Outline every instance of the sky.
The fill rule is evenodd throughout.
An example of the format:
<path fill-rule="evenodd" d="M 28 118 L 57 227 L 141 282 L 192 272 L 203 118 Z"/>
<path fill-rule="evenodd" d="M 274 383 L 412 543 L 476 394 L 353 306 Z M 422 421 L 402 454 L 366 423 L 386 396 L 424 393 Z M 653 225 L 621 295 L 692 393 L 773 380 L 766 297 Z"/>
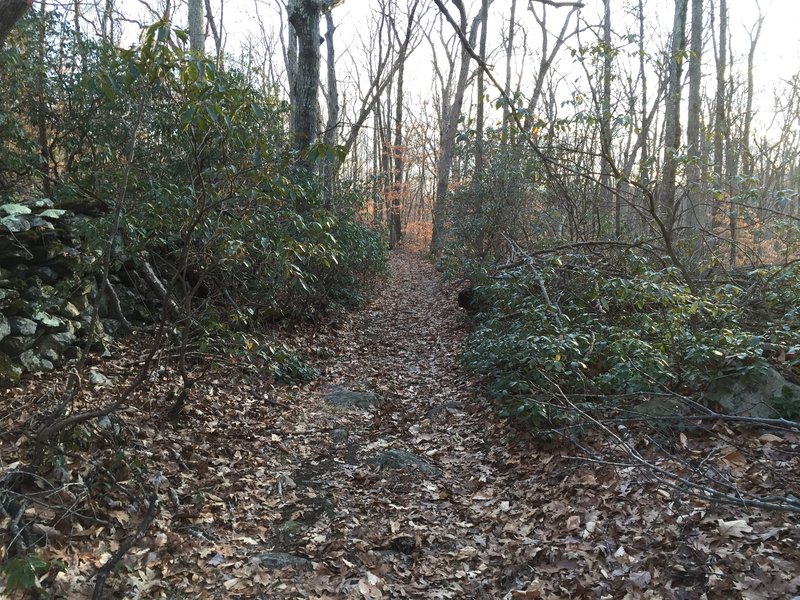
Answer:
<path fill-rule="evenodd" d="M 733 66 L 743 72 L 749 43 L 749 31 L 757 20 L 759 12 L 765 16 L 755 58 L 755 101 L 758 121 L 768 123 L 776 86 L 800 70 L 800 0 L 728 0 L 729 12 L 729 24 L 733 49 L 739 63 Z M 267 26 L 278 27 L 279 20 L 276 8 L 279 0 L 210 0 L 216 14 L 224 1 L 224 27 L 226 34 L 226 51 L 238 55 L 237 49 L 247 45 L 248 38 L 260 41 L 260 32 L 254 3 L 259 2 L 259 13 Z M 365 32 L 371 13 L 377 3 L 372 0 L 344 0 L 333 12 L 337 27 L 336 39 L 337 51 L 342 56 L 347 47 L 357 48 L 356 39 Z M 430 51 L 428 45 L 423 43 L 410 60 L 414 74 L 410 79 L 410 88 L 417 86 L 419 94 L 430 94 L 432 73 Z M 671 25 L 674 3 L 668 0 L 645 0 L 649 28 L 667 30 Z M 612 0 L 614 30 L 621 35 L 635 30 L 635 22 L 625 23 L 624 8 L 632 4 L 635 0 Z M 501 21 L 507 18 L 510 0 L 495 0 L 490 22 L 490 31 L 499 31 Z M 603 4 L 601 0 L 585 0 L 583 12 L 588 23 L 600 23 Z M 529 44 L 538 44 L 538 31 L 525 9 L 528 0 L 518 0 L 517 14 L 528 18 Z M 548 15 L 554 29 L 561 23 L 557 20 L 569 9 L 550 9 Z M 710 40 L 706 47 L 705 72 L 709 75 L 714 68 Z M 471 15 L 478 11 L 479 0 L 465 0 Z M 569 56 L 567 51 L 558 68 L 569 71 Z M 122 0 L 124 6 L 135 6 L 144 0 Z M 341 68 L 339 72 L 344 79 L 346 68 Z M 705 17 L 708 23 L 710 10 L 706 10 Z M 495 41 L 495 47 L 500 44 L 499 36 Z M 282 65 L 282 59 L 278 57 L 277 62 Z M 498 57 L 496 64 L 502 64 Z"/>

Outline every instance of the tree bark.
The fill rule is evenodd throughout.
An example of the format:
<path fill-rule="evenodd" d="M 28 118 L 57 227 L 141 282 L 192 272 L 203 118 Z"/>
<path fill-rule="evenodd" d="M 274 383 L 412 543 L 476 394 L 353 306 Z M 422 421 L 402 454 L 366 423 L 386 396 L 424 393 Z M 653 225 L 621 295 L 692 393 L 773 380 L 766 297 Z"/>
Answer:
<path fill-rule="evenodd" d="M 0 48 L 2 48 L 9 33 L 16 23 L 22 16 L 32 5 L 32 0 L 0 0 Z"/>
<path fill-rule="evenodd" d="M 669 82 L 665 108 L 664 127 L 664 153 L 662 174 L 658 197 L 658 208 L 661 212 L 666 231 L 671 235 L 674 228 L 676 214 L 675 205 L 677 166 L 676 155 L 681 145 L 680 116 L 681 96 L 682 55 L 685 50 L 685 31 L 687 18 L 688 0 L 676 0 L 673 26 L 672 39 L 669 50 L 668 63 L 668 72 Z"/>
<path fill-rule="evenodd" d="M 699 161 L 701 157 L 700 141 L 701 99 L 703 36 L 703 0 L 692 0 L 692 13 L 689 70 L 689 78 L 687 132 L 688 162 L 686 170 L 687 174 L 689 225 L 699 230 L 706 222 L 702 207 L 704 192 L 704 187 L 701 182 Z"/>
<path fill-rule="evenodd" d="M 325 37 L 327 54 L 327 122 L 323 137 L 324 144 L 328 146 L 335 146 L 338 141 L 339 114 L 340 110 L 338 90 L 335 67 L 335 52 L 333 36 L 336 28 L 334 24 L 331 11 L 327 11 L 326 16 L 326 32 Z M 335 168 L 336 159 L 326 160 L 324 167 L 324 179 L 329 193 L 333 193 L 335 185 Z"/>
<path fill-rule="evenodd" d="M 204 5 L 203 0 L 188 0 L 188 21 L 190 50 L 195 53 L 200 54 L 204 54 L 205 40 Z"/>
<path fill-rule="evenodd" d="M 431 249 L 432 253 L 438 253 L 442 246 L 445 224 L 446 201 L 449 185 L 455 147 L 455 140 L 469 73 L 471 58 L 470 52 L 462 46 L 461 51 L 459 72 L 452 104 L 448 107 L 443 119 L 440 138 L 440 148 L 437 167 L 437 180 L 433 214 L 433 226 L 431 242 Z M 454 0 L 459 12 L 459 29 L 465 36 L 467 29 L 467 17 L 465 8 L 461 0 Z M 478 14 L 473 21 L 468 40 L 470 48 L 475 47 L 481 14 Z M 442 13 L 448 13 L 441 0 L 434 0 Z"/>
<path fill-rule="evenodd" d="M 288 18 L 297 35 L 297 61 L 294 88 L 295 96 L 294 103 L 293 126 L 294 148 L 298 155 L 297 163 L 309 172 L 313 169 L 313 165 L 305 155 L 308 147 L 316 141 L 318 134 L 318 94 L 320 78 L 320 18 L 322 10 L 331 6 L 331 0 L 291 0 L 287 6 Z"/>

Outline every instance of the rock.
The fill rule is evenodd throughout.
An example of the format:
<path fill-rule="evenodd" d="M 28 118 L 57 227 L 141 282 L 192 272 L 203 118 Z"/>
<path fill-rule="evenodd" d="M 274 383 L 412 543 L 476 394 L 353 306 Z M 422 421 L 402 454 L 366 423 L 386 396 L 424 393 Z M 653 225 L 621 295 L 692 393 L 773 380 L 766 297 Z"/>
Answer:
<path fill-rule="evenodd" d="M 348 430 L 343 428 L 336 428 L 331 431 L 330 434 L 331 439 L 335 442 L 343 442 L 347 440 L 349 436 Z"/>
<path fill-rule="evenodd" d="M 396 469 L 411 468 L 426 474 L 434 475 L 439 473 L 438 469 L 426 461 L 411 453 L 395 449 L 389 449 L 370 459 L 369 462 L 384 468 Z"/>
<path fill-rule="evenodd" d="M 740 375 L 734 375 L 718 379 L 710 385 L 703 398 L 706 403 L 719 406 L 721 410 L 727 414 L 759 418 L 774 418 L 780 416 L 781 408 L 787 408 L 796 414 L 800 409 L 800 386 L 787 381 L 780 373 L 770 367 L 760 370 L 756 370 Z"/>
<path fill-rule="evenodd" d="M 8 232 L 16 234 L 25 232 L 31 230 L 31 225 L 29 221 L 19 216 L 9 216 L 0 218 L 0 223 Z"/>
<path fill-rule="evenodd" d="M 58 273 L 53 269 L 49 267 L 45 266 L 39 266 L 37 267 L 32 267 L 29 272 L 40 277 L 43 282 L 50 284 L 54 284 L 58 281 L 59 277 Z"/>
<path fill-rule="evenodd" d="M 21 204 L 31 209 L 52 209 L 55 205 L 51 199 L 47 198 L 40 198 L 42 199 L 30 200 L 25 201 Z"/>
<path fill-rule="evenodd" d="M 10 357 L 0 352 L 0 385 L 10 385 L 16 383 L 20 378 L 23 372 L 22 367 L 11 359 Z"/>
<path fill-rule="evenodd" d="M 33 319 L 48 328 L 53 329 L 57 329 L 63 327 L 64 323 L 62 319 L 53 316 L 43 311 L 38 311 L 33 315 Z"/>
<path fill-rule="evenodd" d="M 31 349 L 20 354 L 19 359 L 20 363 L 25 370 L 30 373 L 44 371 L 49 371 L 54 368 L 54 364 L 49 360 L 40 356 L 37 351 Z"/>
<path fill-rule="evenodd" d="M 123 325 L 119 320 L 109 318 L 105 318 L 101 319 L 102 325 L 105 333 L 113 337 L 118 334 L 123 327 Z"/>
<path fill-rule="evenodd" d="M 372 392 L 359 392 L 353 391 L 338 385 L 332 385 L 324 393 L 324 397 L 327 402 L 333 405 L 338 406 L 366 408 L 381 404 L 382 400 L 377 395 Z"/>
<path fill-rule="evenodd" d="M 456 400 L 450 400 L 434 406 L 426 413 L 427 418 L 434 419 L 440 417 L 444 417 L 449 414 L 454 414 L 464 410 L 464 403 Z"/>
<path fill-rule="evenodd" d="M 0 290 L 0 301 L 6 300 L 10 300 L 15 299 L 20 297 L 19 292 L 13 289 L 10 289 L 6 287 L 2 287 Z"/>
<path fill-rule="evenodd" d="M 270 568 L 275 568 L 280 569 L 288 567 L 292 567 L 300 569 L 313 569 L 313 563 L 308 559 L 282 552 L 264 552 L 257 555 L 258 561 L 264 566 Z"/>
<path fill-rule="evenodd" d="M 57 364 L 61 362 L 61 357 L 67 348 L 77 343 L 77 339 L 74 334 L 67 332 L 60 332 L 62 333 L 48 334 L 43 336 L 39 341 L 37 345 L 42 355 L 53 362 Z"/>
<path fill-rule="evenodd" d="M 13 317 L 9 319 L 10 330 L 11 329 L 11 334 L 25 336 L 31 336 L 35 335 L 37 328 L 37 323 L 33 320 L 22 317 Z"/>
<path fill-rule="evenodd" d="M 23 352 L 33 347 L 37 338 L 34 336 L 12 336 L 14 335 L 6 337 L 0 341 L 0 351 L 1 351 L 10 356 L 18 356 Z"/>
<path fill-rule="evenodd" d="M 31 208 L 22 204 L 8 203 L 0 206 L 0 213 L 4 216 L 12 216 L 32 214 Z"/>
<path fill-rule="evenodd" d="M 80 312 L 74 304 L 70 302 L 66 302 L 66 303 L 60 312 L 62 316 L 70 319 L 74 319 L 80 316 Z"/>
<path fill-rule="evenodd" d="M 0 341 L 11 334 L 11 329 L 10 324 L 8 320 L 3 313 L 0 312 Z"/>
<path fill-rule="evenodd" d="M 82 356 L 83 352 L 81 348 L 77 346 L 71 346 L 64 351 L 63 356 L 64 360 L 70 361 L 75 360 L 79 360 Z"/>
<path fill-rule="evenodd" d="M 110 379 L 102 373 L 94 369 L 92 369 L 89 376 L 89 382 L 94 385 L 98 387 L 103 387 L 111 385 L 112 383 Z"/>

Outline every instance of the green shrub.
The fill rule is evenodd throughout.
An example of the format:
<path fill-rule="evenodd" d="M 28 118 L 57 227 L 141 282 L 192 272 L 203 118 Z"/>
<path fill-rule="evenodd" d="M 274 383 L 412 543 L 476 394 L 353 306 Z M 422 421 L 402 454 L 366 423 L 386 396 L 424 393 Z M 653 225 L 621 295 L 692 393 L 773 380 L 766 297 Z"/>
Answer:
<path fill-rule="evenodd" d="M 465 345 L 464 363 L 484 377 L 489 393 L 536 422 L 549 414 L 539 397 L 552 398 L 556 392 L 582 398 L 609 399 L 623 395 L 640 395 L 668 390 L 691 395 L 719 376 L 767 367 L 771 356 L 786 355 L 790 366 L 798 366 L 800 334 L 796 321 L 800 294 L 795 278 L 788 274 L 772 278 L 766 294 L 776 318 L 772 321 L 753 318 L 759 304 L 741 288 L 730 284 L 708 287 L 694 295 L 670 269 L 653 269 L 643 258 L 632 255 L 617 255 L 614 269 L 593 267 L 583 256 L 574 255 L 528 264 L 507 272 L 503 278 L 477 289 L 481 304 L 488 307 Z"/>

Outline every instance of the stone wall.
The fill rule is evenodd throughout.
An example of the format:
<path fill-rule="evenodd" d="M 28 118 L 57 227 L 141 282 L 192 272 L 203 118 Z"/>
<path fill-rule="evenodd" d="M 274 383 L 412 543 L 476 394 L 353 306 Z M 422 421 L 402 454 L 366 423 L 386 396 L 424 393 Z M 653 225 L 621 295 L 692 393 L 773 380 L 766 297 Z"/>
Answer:
<path fill-rule="evenodd" d="M 81 241 L 75 227 L 87 216 L 77 216 L 72 212 L 55 208 L 51 199 L 40 199 L 0 205 L 0 385 L 11 385 L 24 373 L 51 370 L 79 358 L 90 327 L 97 287 L 92 271 L 96 261 L 87 253 L 81 251 Z M 143 317 L 139 293 L 134 285 L 125 285 L 118 274 L 109 279 L 116 281 L 115 290 L 126 318 Z M 108 302 L 100 299 L 100 314 L 95 337 L 99 344 L 107 342 L 109 333 L 119 333 L 120 321 L 109 318 Z"/>

